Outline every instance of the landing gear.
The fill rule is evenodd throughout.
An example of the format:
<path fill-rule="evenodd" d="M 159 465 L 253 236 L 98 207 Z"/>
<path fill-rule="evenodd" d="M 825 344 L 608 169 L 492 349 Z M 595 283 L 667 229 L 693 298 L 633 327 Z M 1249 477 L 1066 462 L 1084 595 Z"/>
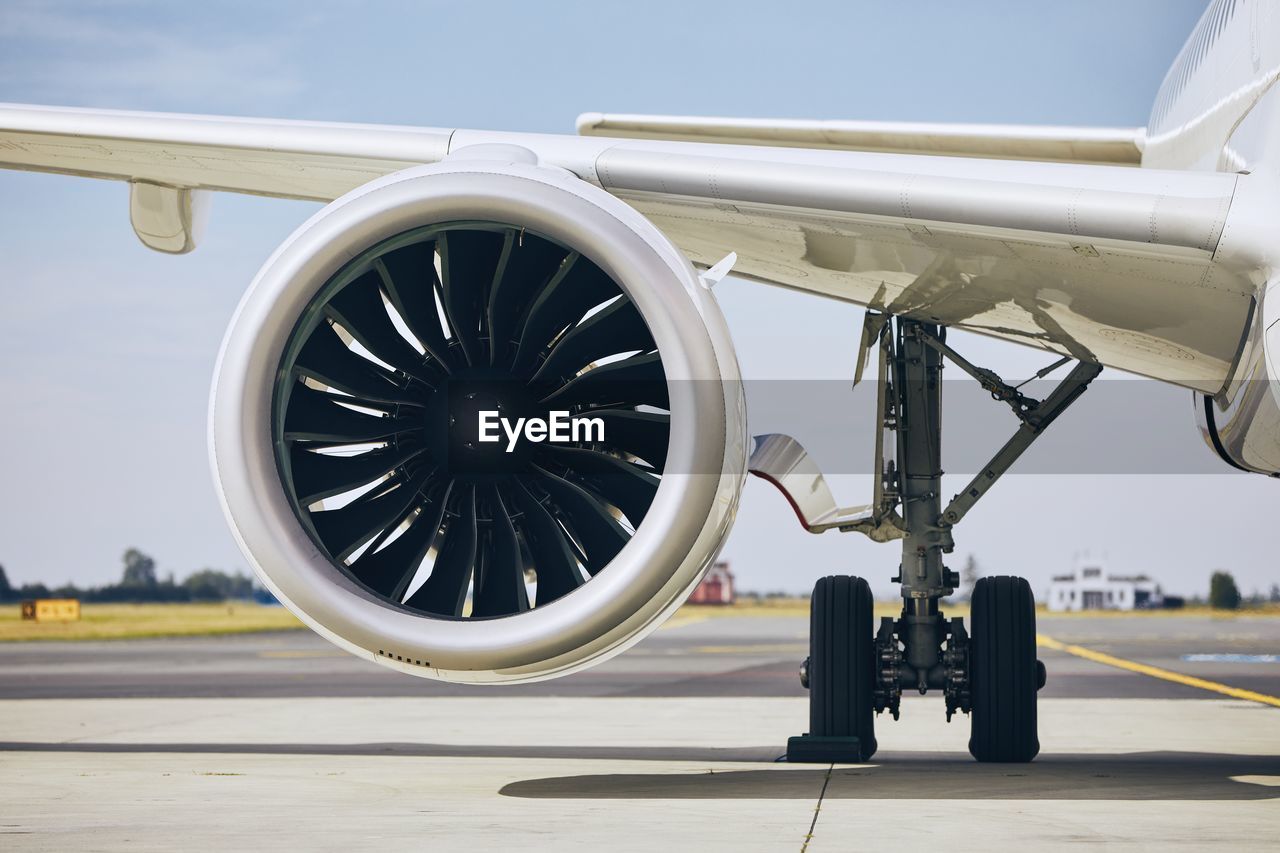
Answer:
<path fill-rule="evenodd" d="M 1102 368 L 1082 360 L 1043 401 L 1031 398 L 990 371 L 973 365 L 946 343 L 944 327 L 868 311 L 857 375 L 860 379 L 868 350 L 879 349 L 877 464 L 872 505 L 843 509 L 812 501 L 812 495 L 830 493 L 795 440 L 770 435 L 753 456 L 752 470 L 784 488 L 809 531 L 833 529 L 862 532 L 877 541 L 902 538 L 902 558 L 895 581 L 901 584 L 903 607 L 899 618 L 885 618 L 871 638 L 871 590 L 861 578 L 828 577 L 818 582 L 813 596 L 809 661 L 802 673 L 810 690 L 810 734 L 789 741 L 788 759 L 816 761 L 866 760 L 876 749 L 872 711 L 898 718 L 902 691 L 943 692 L 948 722 L 956 712 L 972 715 L 971 753 L 978 761 L 1027 762 L 1038 753 L 1036 692 L 1044 683 L 1044 667 L 1036 660 L 1034 598 L 1026 579 L 998 576 L 980 581 L 973 592 L 970 634 L 960 618 L 945 619 L 939 602 L 954 592 L 959 577 L 943 564 L 943 555 L 954 551 L 953 528 L 1056 417 L 1078 398 Z M 944 507 L 941 498 L 941 376 L 944 357 L 974 378 L 995 400 L 1009 405 L 1021 426 L 975 478 Z M 1071 360 L 1065 357 L 1036 375 L 1039 379 Z M 792 481 L 802 488 L 799 498 L 788 486 Z M 860 748 L 847 748 L 853 738 Z"/>
<path fill-rule="evenodd" d="M 873 635 L 873 599 L 868 583 L 862 578 L 843 576 L 823 577 L 816 583 L 811 600 L 810 655 L 805 665 L 806 680 L 810 693 L 810 726 L 807 735 L 789 739 L 788 754 L 789 761 L 811 760 L 805 756 L 817 756 L 818 760 L 858 762 L 868 760 L 878 748 L 874 733 L 874 705 L 877 671 Z"/>
<path fill-rule="evenodd" d="M 1034 597 L 1028 583 L 1024 578 L 999 576 L 980 579 L 975 586 L 971 601 L 972 639 L 970 643 L 969 684 L 971 699 L 971 735 L 968 749 L 979 762 L 1029 762 L 1039 751 L 1037 732 L 1037 696 L 1043 670 L 1036 658 Z"/>

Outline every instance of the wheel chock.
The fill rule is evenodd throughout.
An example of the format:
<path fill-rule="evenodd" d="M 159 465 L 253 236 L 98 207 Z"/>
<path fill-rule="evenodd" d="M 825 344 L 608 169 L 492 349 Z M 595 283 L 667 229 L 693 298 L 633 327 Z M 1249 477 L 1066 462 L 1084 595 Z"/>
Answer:
<path fill-rule="evenodd" d="M 788 739 L 786 759 L 788 763 L 861 763 L 865 761 L 863 748 L 860 739 L 855 736 L 817 736 L 805 734 L 800 736 L 793 736 Z"/>

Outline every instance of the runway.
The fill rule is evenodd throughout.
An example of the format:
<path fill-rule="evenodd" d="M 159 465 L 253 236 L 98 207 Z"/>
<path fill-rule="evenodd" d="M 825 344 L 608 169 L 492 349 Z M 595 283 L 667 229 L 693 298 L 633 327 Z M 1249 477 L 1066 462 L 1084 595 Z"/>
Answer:
<path fill-rule="evenodd" d="M 807 652 L 808 623 L 805 617 L 731 616 L 685 611 L 635 648 L 589 671 L 550 681 L 503 687 L 458 685 L 409 677 L 348 655 L 309 631 L 197 638 L 69 643 L 0 643 L 0 698 L 238 697 L 501 696 L 803 697 L 797 671 Z M 1090 617 L 1040 615 L 1039 632 L 1053 640 L 1265 694 L 1280 696 L 1280 662 L 1184 661 L 1193 656 L 1263 655 L 1280 652 L 1280 619 L 1200 616 Z M 1042 645 L 1039 654 L 1050 674 L 1042 698 L 1216 698 L 1214 693 L 1105 666 Z"/>
<path fill-rule="evenodd" d="M 1051 673 L 1040 703 L 1041 756 L 1030 765 L 977 765 L 967 756 L 968 721 L 945 722 L 938 697 L 907 697 L 900 721 L 877 720 L 880 751 L 866 766 L 775 764 L 788 736 L 806 728 L 806 700 L 794 670 L 805 652 L 806 620 L 801 617 L 682 615 L 636 648 L 595 670 L 551 682 L 508 688 L 459 687 L 414 679 L 347 656 L 308 632 L 176 640 L 0 645 L 0 843 L 6 850 L 349 849 L 520 850 L 900 850 L 939 846 L 964 851 L 1023 846 L 1046 850 L 1097 842 L 1124 849 L 1191 848 L 1271 849 L 1280 824 L 1280 709 L 1084 659 L 1061 648 L 1078 648 L 1273 698 L 1280 691 L 1280 619 L 1173 617 L 1040 618 L 1041 654 Z"/>

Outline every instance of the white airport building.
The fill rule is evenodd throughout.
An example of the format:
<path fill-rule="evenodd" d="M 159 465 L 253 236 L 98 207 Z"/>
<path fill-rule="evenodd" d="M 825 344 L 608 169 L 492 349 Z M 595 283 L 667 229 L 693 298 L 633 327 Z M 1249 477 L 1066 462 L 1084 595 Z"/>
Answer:
<path fill-rule="evenodd" d="M 1163 599 L 1159 585 L 1146 575 L 1115 575 L 1106 573 L 1098 565 L 1084 565 L 1073 574 L 1053 576 L 1046 604 L 1050 611 L 1113 610 L 1130 610 L 1162 607 Z"/>

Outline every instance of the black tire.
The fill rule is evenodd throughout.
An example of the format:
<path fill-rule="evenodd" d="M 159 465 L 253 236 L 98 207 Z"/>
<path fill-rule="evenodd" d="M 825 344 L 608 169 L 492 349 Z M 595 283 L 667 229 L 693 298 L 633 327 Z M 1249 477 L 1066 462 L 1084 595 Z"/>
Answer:
<path fill-rule="evenodd" d="M 1034 597 L 1027 581 L 1020 577 L 997 576 L 980 579 L 975 586 L 971 600 L 970 679 L 971 707 L 971 734 L 969 749 L 974 758 L 982 762 L 1026 763 L 1032 760 L 1040 750 L 1037 732 L 1037 692 L 1040 681 L 1037 659 Z"/>
<path fill-rule="evenodd" d="M 811 623 L 809 667 L 810 713 L 810 734 L 818 736 L 858 737 L 863 760 L 869 759 L 875 752 L 873 694 L 875 683 L 872 595 L 865 579 L 846 576 L 828 576 L 816 582 L 811 601 Z"/>

